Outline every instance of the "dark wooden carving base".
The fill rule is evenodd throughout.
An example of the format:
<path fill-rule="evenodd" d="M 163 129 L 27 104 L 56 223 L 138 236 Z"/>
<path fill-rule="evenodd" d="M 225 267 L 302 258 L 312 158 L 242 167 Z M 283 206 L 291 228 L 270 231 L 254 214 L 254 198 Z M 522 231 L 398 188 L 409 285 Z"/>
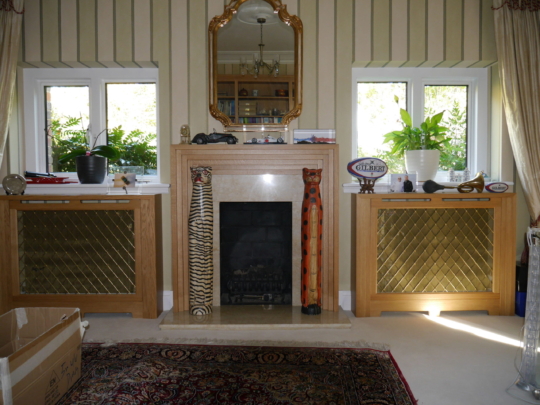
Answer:
<path fill-rule="evenodd" d="M 321 307 L 315 304 L 313 304 L 306 307 L 302 307 L 301 313 L 308 315 L 317 315 L 321 314 Z"/>

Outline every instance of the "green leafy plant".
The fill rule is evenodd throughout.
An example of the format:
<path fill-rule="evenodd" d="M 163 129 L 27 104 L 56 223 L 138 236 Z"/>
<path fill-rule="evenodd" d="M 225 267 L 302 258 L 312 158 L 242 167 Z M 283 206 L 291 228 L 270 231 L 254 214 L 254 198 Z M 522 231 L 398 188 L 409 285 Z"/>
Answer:
<path fill-rule="evenodd" d="M 60 156 L 58 160 L 59 163 L 64 163 L 79 156 L 90 156 L 95 155 L 105 157 L 113 161 L 120 159 L 120 153 L 117 148 L 107 145 L 95 145 L 99 137 L 105 130 L 94 137 L 89 130 L 85 130 L 85 138 L 86 142 L 84 146 L 79 146 L 67 153 Z M 76 138 L 72 140 L 74 141 L 80 142 L 80 131 L 75 131 L 71 133 Z M 66 132 L 69 136 L 69 131 Z M 69 122 L 74 119 L 70 119 Z"/>
<path fill-rule="evenodd" d="M 75 172 L 76 168 L 74 157 L 82 155 L 88 152 L 109 158 L 109 163 L 124 166 L 144 166 L 146 175 L 157 167 L 157 159 L 156 134 L 150 133 L 146 134 L 137 129 L 128 133 L 119 126 L 108 130 L 108 146 L 104 149 L 102 145 L 90 149 L 87 130 L 81 128 L 81 118 L 66 117 L 62 122 L 58 119 L 52 120 L 49 130 L 49 134 L 52 139 L 52 155 L 54 171 L 63 172 Z M 119 153 L 112 157 L 103 155 L 111 148 Z"/>
<path fill-rule="evenodd" d="M 140 130 L 136 129 L 127 134 L 121 125 L 110 130 L 108 136 L 110 144 L 115 146 L 120 151 L 121 157 L 117 164 L 123 166 L 144 166 L 147 174 L 149 168 L 153 168 L 157 167 L 157 147 L 155 144 L 156 135 L 151 133 L 145 134 Z"/>
<path fill-rule="evenodd" d="M 439 125 L 443 117 L 444 111 L 427 118 L 419 127 L 413 127 L 410 115 L 406 110 L 400 108 L 400 113 L 403 126 L 401 130 L 390 132 L 384 135 L 384 143 L 393 143 L 390 153 L 402 158 L 407 150 L 442 150 L 449 145 L 451 138 L 446 135 L 448 128 Z"/>

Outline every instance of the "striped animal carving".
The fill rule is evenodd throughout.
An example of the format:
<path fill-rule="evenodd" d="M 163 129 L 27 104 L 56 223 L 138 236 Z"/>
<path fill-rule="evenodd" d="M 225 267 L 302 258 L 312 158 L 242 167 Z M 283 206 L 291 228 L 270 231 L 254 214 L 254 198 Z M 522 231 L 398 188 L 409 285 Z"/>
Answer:
<path fill-rule="evenodd" d="M 301 258 L 302 278 L 301 289 L 302 313 L 310 315 L 321 314 L 322 246 L 322 204 L 319 183 L 320 185 L 322 169 L 311 169 L 303 168 L 303 179 L 305 186 L 302 207 L 302 223 L 301 227 L 302 237 L 302 254 Z"/>
<path fill-rule="evenodd" d="M 189 306 L 191 315 L 204 315 L 212 313 L 213 289 L 213 204 L 211 180 L 212 167 L 191 167 L 191 176 L 193 186 L 188 228 L 189 238 Z"/>

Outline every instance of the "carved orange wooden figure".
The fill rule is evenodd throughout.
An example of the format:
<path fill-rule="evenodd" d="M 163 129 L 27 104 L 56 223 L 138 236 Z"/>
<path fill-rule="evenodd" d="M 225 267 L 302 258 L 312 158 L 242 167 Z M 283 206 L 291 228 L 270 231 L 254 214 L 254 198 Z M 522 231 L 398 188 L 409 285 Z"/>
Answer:
<path fill-rule="evenodd" d="M 301 293 L 302 307 L 302 313 L 310 315 L 316 315 L 321 313 L 322 253 L 322 224 L 323 210 L 320 191 L 320 186 L 322 169 L 311 169 L 303 168 L 303 179 L 305 186 L 302 207 L 302 224 L 301 228 L 302 238 L 302 257 L 301 261 L 302 273 Z"/>

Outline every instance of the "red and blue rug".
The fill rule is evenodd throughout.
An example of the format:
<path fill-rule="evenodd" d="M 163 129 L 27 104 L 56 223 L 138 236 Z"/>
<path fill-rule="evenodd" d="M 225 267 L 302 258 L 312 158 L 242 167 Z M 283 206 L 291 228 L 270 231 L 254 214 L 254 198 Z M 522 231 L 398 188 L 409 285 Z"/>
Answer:
<path fill-rule="evenodd" d="M 360 404 L 409 405 L 417 403 L 390 352 L 367 349 L 225 346 L 155 344 L 119 344 L 108 346 L 97 344 L 84 344 L 82 350 L 82 376 L 57 404 L 160 404 L 258 404 Z"/>

